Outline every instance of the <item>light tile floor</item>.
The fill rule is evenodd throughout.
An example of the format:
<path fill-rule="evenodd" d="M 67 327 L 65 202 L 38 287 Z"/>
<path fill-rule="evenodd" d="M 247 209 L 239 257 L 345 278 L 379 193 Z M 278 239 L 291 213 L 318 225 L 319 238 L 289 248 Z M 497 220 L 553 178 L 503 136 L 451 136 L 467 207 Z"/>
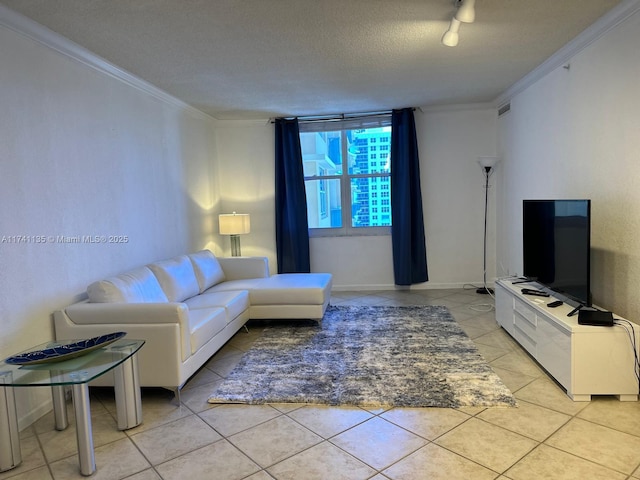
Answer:
<path fill-rule="evenodd" d="M 145 480 L 201 479 L 230 480 L 326 480 L 509 479 L 516 480 L 567 479 L 640 480 L 640 402 L 621 402 L 609 397 L 596 397 L 590 402 L 573 402 L 496 323 L 491 297 L 476 294 L 474 289 L 441 290 L 374 292 L 336 292 L 331 296 L 333 305 L 446 305 L 518 400 L 519 408 L 463 408 L 459 409 L 419 408 L 368 410 L 360 408 L 289 405 L 242 406 L 238 405 L 210 406 L 206 400 L 214 385 L 223 379 L 262 331 L 258 324 L 240 332 L 193 377 L 183 389 L 181 406 L 172 401 L 172 393 L 161 389 L 143 389 L 143 425 L 124 432 L 117 431 L 112 389 L 92 389 L 91 404 L 98 471 L 90 478 Z M 35 480 L 80 478 L 73 425 L 63 433 L 54 430 L 51 412 L 21 433 L 23 462 L 17 469 L 0 474 L 0 479 Z"/>

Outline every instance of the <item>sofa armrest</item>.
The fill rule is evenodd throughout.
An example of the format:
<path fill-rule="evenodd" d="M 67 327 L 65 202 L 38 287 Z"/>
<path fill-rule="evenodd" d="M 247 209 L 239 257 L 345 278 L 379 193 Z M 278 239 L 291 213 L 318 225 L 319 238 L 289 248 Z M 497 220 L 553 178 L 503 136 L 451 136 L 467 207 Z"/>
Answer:
<path fill-rule="evenodd" d="M 218 259 L 225 275 L 225 280 L 229 281 L 253 278 L 268 278 L 269 274 L 268 257 L 218 257 Z"/>
<path fill-rule="evenodd" d="M 184 363 L 191 354 L 190 345 L 189 309 L 185 303 L 100 303 L 82 302 L 68 306 L 61 310 L 54 312 L 54 322 L 57 339 L 85 338 L 111 332 L 117 330 L 127 331 L 131 338 L 138 338 L 148 340 L 158 348 L 163 348 L 167 357 L 172 358 L 181 358 Z"/>
<path fill-rule="evenodd" d="M 171 323 L 188 324 L 188 307 L 183 303 L 94 303 L 86 302 L 68 306 L 64 310 L 69 320 L 76 324 L 146 324 Z"/>

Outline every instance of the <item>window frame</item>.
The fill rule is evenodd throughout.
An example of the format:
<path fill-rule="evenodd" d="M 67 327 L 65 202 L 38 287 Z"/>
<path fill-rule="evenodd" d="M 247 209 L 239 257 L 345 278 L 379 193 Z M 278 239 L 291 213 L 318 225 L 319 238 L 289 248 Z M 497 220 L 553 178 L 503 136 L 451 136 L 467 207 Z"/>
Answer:
<path fill-rule="evenodd" d="M 309 237 L 335 237 L 384 236 L 391 235 L 391 226 L 372 226 L 356 227 L 352 226 L 352 216 L 353 180 L 360 178 L 388 178 L 390 182 L 392 172 L 360 173 L 349 173 L 348 152 L 347 131 L 383 127 L 391 127 L 391 119 L 390 114 L 373 118 L 369 117 L 354 120 L 350 119 L 346 121 L 316 121 L 301 124 L 300 133 L 340 132 L 341 138 L 340 144 L 342 164 L 342 173 L 330 175 L 305 175 L 304 181 L 323 181 L 338 180 L 340 185 L 341 217 L 342 227 L 327 227 L 315 228 L 309 227 Z M 377 188 L 375 192 L 385 191 L 390 192 L 390 183 L 387 188 Z M 369 199 L 373 191 L 369 190 Z M 379 186 L 385 186 L 386 181 Z M 380 197 L 379 192 L 375 196 Z M 375 142 L 377 147 L 381 146 Z M 381 149 L 376 147 L 376 151 Z M 381 215 L 380 211 L 376 215 Z M 382 203 L 378 206 L 383 207 Z"/>

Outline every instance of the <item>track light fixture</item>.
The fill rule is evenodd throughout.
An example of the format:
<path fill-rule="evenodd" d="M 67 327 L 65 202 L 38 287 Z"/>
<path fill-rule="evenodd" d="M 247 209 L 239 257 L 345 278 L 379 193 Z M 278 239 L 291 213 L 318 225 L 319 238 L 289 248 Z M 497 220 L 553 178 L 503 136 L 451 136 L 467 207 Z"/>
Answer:
<path fill-rule="evenodd" d="M 461 22 L 454 17 L 451 21 L 449 29 L 445 33 L 442 38 L 442 43 L 447 46 L 454 47 L 458 45 L 459 37 L 458 33 Z"/>
<path fill-rule="evenodd" d="M 458 45 L 459 39 L 459 30 L 461 23 L 472 23 L 475 19 L 475 0 L 454 0 L 454 6 L 458 9 L 452 19 L 449 28 L 442 37 L 442 43 L 446 46 L 454 47 Z"/>
<path fill-rule="evenodd" d="M 473 23 L 475 19 L 475 0 L 464 0 L 456 13 L 455 18 L 461 22 L 466 23 Z"/>

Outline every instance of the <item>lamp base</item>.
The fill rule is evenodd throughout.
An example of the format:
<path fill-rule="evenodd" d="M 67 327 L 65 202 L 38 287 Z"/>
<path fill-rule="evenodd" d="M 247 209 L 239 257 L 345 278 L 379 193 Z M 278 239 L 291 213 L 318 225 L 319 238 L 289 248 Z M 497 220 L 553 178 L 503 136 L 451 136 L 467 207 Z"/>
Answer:
<path fill-rule="evenodd" d="M 241 256 L 241 252 L 240 241 L 239 235 L 232 235 L 230 236 L 231 244 L 231 253 L 233 257 Z"/>
<path fill-rule="evenodd" d="M 477 294 L 486 294 L 493 295 L 494 293 L 493 289 L 486 287 L 480 287 L 482 288 L 478 288 L 476 291 Z"/>

